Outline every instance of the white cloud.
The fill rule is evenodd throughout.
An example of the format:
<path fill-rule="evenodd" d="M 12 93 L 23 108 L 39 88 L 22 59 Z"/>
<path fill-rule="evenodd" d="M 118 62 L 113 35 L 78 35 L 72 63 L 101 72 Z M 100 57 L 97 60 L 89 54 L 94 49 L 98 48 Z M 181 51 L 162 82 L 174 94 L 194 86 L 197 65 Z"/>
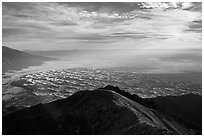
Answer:
<path fill-rule="evenodd" d="M 6 41 L 13 38 L 26 39 L 32 38 L 37 39 L 49 39 L 53 40 L 65 38 L 66 39 L 72 39 L 82 40 L 80 43 L 86 40 L 86 43 L 91 40 L 107 39 L 107 40 L 111 39 L 117 43 L 128 38 L 130 38 L 137 43 L 138 39 L 155 39 L 154 43 L 159 43 L 159 39 L 171 39 L 180 44 L 184 41 L 189 40 L 193 40 L 197 45 L 201 38 L 201 33 L 196 33 L 193 30 L 188 32 L 190 23 L 196 20 L 202 20 L 201 16 L 201 12 L 192 12 L 188 10 L 182 10 L 179 6 L 180 3 L 139 3 L 145 10 L 136 9 L 129 12 L 101 12 L 101 10 L 89 11 L 81 7 L 73 7 L 68 4 L 48 3 L 10 3 L 12 4 L 6 3 L 3 6 L 3 28 L 14 28 L 20 30 L 22 28 L 21 35 L 4 35 L 3 40 Z M 182 3 L 182 8 L 190 7 L 194 4 L 188 3 Z M 196 28 L 196 30 L 202 29 Z"/>

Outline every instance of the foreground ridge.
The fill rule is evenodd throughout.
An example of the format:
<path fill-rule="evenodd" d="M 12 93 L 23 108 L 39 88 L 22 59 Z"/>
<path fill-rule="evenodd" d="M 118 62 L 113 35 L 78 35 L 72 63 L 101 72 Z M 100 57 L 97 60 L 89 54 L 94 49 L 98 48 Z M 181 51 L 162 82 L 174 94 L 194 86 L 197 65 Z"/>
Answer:
<path fill-rule="evenodd" d="M 3 116 L 2 122 L 3 134 L 8 134 L 12 135 L 17 134 L 26 134 L 30 135 L 39 134 L 47 134 L 51 135 L 62 134 L 93 134 L 97 135 L 108 134 L 145 134 L 149 135 L 158 134 L 202 134 L 202 96 L 192 94 L 175 97 L 167 96 L 169 97 L 161 97 L 146 99 L 141 98 L 136 95 L 132 95 L 116 87 L 108 85 L 108 86 L 91 91 L 80 91 L 65 99 L 58 100 L 47 104 L 41 104 L 28 108 Z M 188 100 L 190 100 L 190 106 Z"/>

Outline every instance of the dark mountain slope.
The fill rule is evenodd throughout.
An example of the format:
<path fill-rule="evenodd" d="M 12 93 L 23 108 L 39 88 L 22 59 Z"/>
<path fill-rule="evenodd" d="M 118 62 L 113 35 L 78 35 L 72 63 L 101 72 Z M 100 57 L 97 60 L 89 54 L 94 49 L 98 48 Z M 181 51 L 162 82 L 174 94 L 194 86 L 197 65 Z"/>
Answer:
<path fill-rule="evenodd" d="M 194 130 L 188 130 L 188 127 L 182 123 L 176 121 L 168 115 L 150 107 L 146 107 L 137 102 L 137 99 L 134 101 L 127 96 L 122 95 L 122 90 L 120 94 L 116 91 L 104 88 L 92 91 L 80 91 L 65 99 L 59 100 L 46 104 L 41 104 L 28 108 L 3 116 L 2 122 L 3 134 L 150 134 L 148 135 L 157 134 L 195 134 Z M 142 102 L 147 100 L 141 98 L 137 98 Z"/>
<path fill-rule="evenodd" d="M 42 64 L 44 62 L 42 61 L 54 60 L 54 58 L 39 56 L 29 54 L 25 52 L 20 51 L 3 46 L 2 49 L 2 69 L 3 73 L 7 72 L 9 70 L 16 70 L 28 67 L 29 66 L 37 66 Z"/>
<path fill-rule="evenodd" d="M 137 95 L 133 94 L 133 95 L 129 93 L 119 89 L 118 87 L 108 86 L 104 87 L 106 88 L 100 88 L 103 89 L 112 90 L 132 100 L 141 104 L 146 107 L 156 110 L 173 120 L 185 126 L 188 130 L 192 130 L 196 134 L 201 134 L 202 128 L 202 96 L 194 94 L 189 94 L 181 96 L 170 96 L 151 98 L 147 98 L 145 99 L 141 98 Z"/>
<path fill-rule="evenodd" d="M 146 116 L 151 114 L 149 110 L 115 93 L 109 91 L 101 90 L 94 91 L 81 91 L 77 93 L 66 99 L 60 100 L 47 104 L 42 105 L 42 104 L 13 113 L 3 117 L 3 134 L 168 134 L 172 133 L 161 124 L 153 121 L 153 116 Z M 137 107 L 137 110 L 133 107 Z"/>
<path fill-rule="evenodd" d="M 154 105 L 158 111 L 162 112 L 162 113 L 171 117 L 178 122 L 184 124 L 189 130 L 192 129 L 198 134 L 201 134 L 202 128 L 202 97 L 198 95 L 192 94 L 187 94 L 189 95 L 178 96 L 174 96 L 160 97 L 148 99 L 148 101 L 153 101 Z"/>

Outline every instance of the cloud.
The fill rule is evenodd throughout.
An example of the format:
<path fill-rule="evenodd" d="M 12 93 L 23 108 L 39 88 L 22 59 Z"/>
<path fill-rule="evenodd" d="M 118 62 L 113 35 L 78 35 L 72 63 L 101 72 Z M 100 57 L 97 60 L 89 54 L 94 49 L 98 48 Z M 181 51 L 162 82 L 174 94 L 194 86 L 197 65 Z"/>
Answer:
<path fill-rule="evenodd" d="M 62 26 L 66 26 L 79 25 L 77 23 L 70 21 L 62 21 L 58 22 L 50 23 L 52 25 Z"/>
<path fill-rule="evenodd" d="M 129 70 L 133 71 L 135 70 L 149 72 L 172 72 L 195 71 L 201 71 L 202 43 L 202 3 L 185 3 L 177 2 L 173 3 L 165 2 L 158 3 L 136 2 L 126 3 L 122 2 L 116 3 L 69 3 L 48 3 L 32 2 L 26 3 L 2 2 L 2 30 L 3 42 L 10 47 L 22 50 L 58 50 L 81 49 L 89 50 L 90 53 L 86 56 L 86 60 L 93 62 L 100 62 L 99 66 L 105 65 L 111 67 L 125 67 Z M 94 53 L 91 51 L 95 48 Z M 96 50 L 101 51 L 96 53 Z M 94 54 L 93 57 L 89 54 Z"/>
<path fill-rule="evenodd" d="M 189 23 L 188 27 L 186 31 L 190 31 L 198 33 L 202 33 L 202 20 L 194 20 L 196 21 L 189 22 Z"/>
<path fill-rule="evenodd" d="M 132 46 L 135 45 L 142 45 L 146 48 L 164 48 L 164 44 L 168 49 L 171 42 L 169 41 L 175 41 L 172 48 L 192 48 L 201 42 L 202 22 L 201 3 L 169 3 L 165 2 L 159 3 L 148 3 L 144 2 L 130 3 L 15 3 L 11 2 L 7 3 L 5 1 L 2 5 L 3 14 L 2 18 L 3 28 L 3 42 L 16 41 L 21 42 L 25 40 L 27 42 L 35 40 L 41 41 L 44 46 L 49 46 L 56 41 L 64 41 L 64 45 L 70 41 L 76 42 L 74 45 L 91 42 L 89 47 L 97 47 L 96 43 L 105 43 L 103 44 L 111 43 L 113 47 L 118 48 L 124 47 L 118 43 L 123 43 L 127 42 L 126 48 L 134 48 L 136 49 L 142 46 Z M 163 40 L 163 45 L 161 45 L 159 40 Z M 188 46 L 182 46 L 187 43 Z M 121 46 L 121 47 L 114 46 L 116 45 Z M 31 49 L 36 47 L 30 47 Z M 78 46 L 77 48 L 82 46 Z"/>
<path fill-rule="evenodd" d="M 200 2 L 193 2 L 189 3 L 190 2 L 186 3 L 182 3 L 182 9 L 187 10 L 193 11 L 202 12 L 202 3 Z"/>

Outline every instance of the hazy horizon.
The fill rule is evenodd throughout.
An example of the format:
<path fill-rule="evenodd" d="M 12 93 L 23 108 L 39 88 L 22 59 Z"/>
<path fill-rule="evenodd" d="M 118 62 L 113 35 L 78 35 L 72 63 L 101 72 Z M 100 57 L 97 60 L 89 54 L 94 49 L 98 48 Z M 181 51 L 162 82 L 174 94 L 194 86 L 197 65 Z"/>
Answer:
<path fill-rule="evenodd" d="M 72 3 L 42 3 L 38 2 L 28 3 L 3 2 L 2 6 L 2 37 L 3 45 L 16 49 L 29 52 L 42 51 L 46 52 L 53 51 L 52 54 L 62 61 L 71 61 L 73 64 L 67 64 L 68 67 L 78 63 L 78 66 L 89 66 L 101 68 L 128 68 L 137 72 L 153 72 L 170 73 L 187 72 L 202 72 L 202 3 L 196 2 L 190 2 L 186 3 L 178 2 L 170 3 L 166 2 L 154 3 L 145 2 L 125 3 L 120 2 L 114 3 L 78 3 L 80 2 Z M 79 52 L 59 54 L 54 55 L 54 51 L 66 51 L 75 50 Z"/>

